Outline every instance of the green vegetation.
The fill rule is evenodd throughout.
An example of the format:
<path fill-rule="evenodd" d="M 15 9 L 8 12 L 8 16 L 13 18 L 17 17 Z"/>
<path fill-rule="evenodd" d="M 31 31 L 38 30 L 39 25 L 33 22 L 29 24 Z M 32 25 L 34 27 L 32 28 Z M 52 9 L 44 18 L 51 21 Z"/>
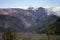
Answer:
<path fill-rule="evenodd" d="M 24 37 L 23 40 L 32 40 L 32 38 L 30 37 Z"/>
<path fill-rule="evenodd" d="M 41 39 L 39 40 L 49 40 L 47 39 L 43 39 L 45 38 Z"/>
<path fill-rule="evenodd" d="M 58 20 L 54 23 L 50 25 L 48 22 L 50 21 L 47 21 L 47 25 L 46 29 L 47 27 L 46 31 L 48 38 L 48 40 L 59 40 L 59 37 L 56 36 L 60 36 L 60 20 L 59 22 L 60 19 L 56 19 Z M 51 39 L 51 37 L 52 37 L 52 38 Z"/>
<path fill-rule="evenodd" d="M 15 40 L 16 39 L 16 35 L 12 30 L 11 28 L 8 28 L 8 30 L 2 34 L 2 39 L 5 40 Z"/>

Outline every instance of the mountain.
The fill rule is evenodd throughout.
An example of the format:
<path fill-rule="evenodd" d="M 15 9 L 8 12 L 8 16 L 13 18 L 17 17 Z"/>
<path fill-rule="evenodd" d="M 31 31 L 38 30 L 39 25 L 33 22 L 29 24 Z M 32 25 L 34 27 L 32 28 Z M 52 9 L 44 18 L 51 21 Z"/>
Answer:
<path fill-rule="evenodd" d="M 42 33 L 46 32 L 43 30 L 45 30 L 47 25 L 51 25 L 55 23 L 56 22 L 58 17 L 55 15 L 52 14 L 48 16 L 47 17 L 44 21 L 39 19 L 35 20 L 38 22 L 36 23 L 38 24 L 34 25 L 27 30 L 30 32 L 34 32 L 40 33 L 44 32 Z"/>
<path fill-rule="evenodd" d="M 22 20 L 23 23 L 26 26 L 26 28 L 28 28 L 30 27 L 36 23 L 36 21 L 40 17 L 41 20 L 44 20 L 46 15 L 47 16 L 47 13 L 45 12 L 45 9 L 41 7 L 36 10 L 35 11 L 29 8 L 30 9 L 24 10 L 24 9 L 19 9 L 19 8 L 8 8 L 8 9 L 0 9 L 0 14 L 3 14 L 3 15 L 10 15 L 10 16 L 13 16 L 16 17 Z M 35 11 L 36 11 L 36 12 Z M 40 13 L 41 12 L 41 13 Z"/>
<path fill-rule="evenodd" d="M 3 32 L 7 30 L 7 28 L 10 28 L 8 27 L 12 28 L 13 31 L 17 32 L 21 32 L 25 31 L 25 28 L 22 22 L 20 22 L 22 21 L 17 18 L 12 16 L 6 15 L 0 15 L 0 32 Z"/>
<path fill-rule="evenodd" d="M 58 17 L 56 22 L 54 22 L 56 23 L 52 25 L 55 25 L 56 28 L 55 33 L 58 35 L 60 35 L 60 17 Z"/>
<path fill-rule="evenodd" d="M 24 27 L 21 28 L 25 30 L 26 29 L 27 32 L 31 31 L 32 32 L 34 31 L 34 32 L 40 32 L 46 29 L 46 25 L 48 20 L 50 25 L 51 24 L 54 23 L 56 21 L 56 18 L 57 18 L 56 15 L 53 14 L 47 15 L 48 14 L 48 11 L 45 8 L 42 7 L 39 7 L 39 8 L 35 9 L 33 7 L 28 8 L 27 10 L 21 9 L 20 8 L 6 8 L 6 9 L 0 9 L 0 15 L 6 15 L 7 16 L 7 15 L 11 17 L 9 20 L 12 20 L 12 22 L 14 22 L 13 24 L 16 23 L 16 25 L 13 28 L 16 28 L 17 27 L 17 29 L 15 29 L 19 31 L 20 28 L 18 28 L 18 25 L 19 25 L 19 27 L 21 26 L 19 24 L 21 24 L 22 23 Z M 16 17 L 17 19 L 15 19 L 13 20 L 12 17 Z M 21 22 L 18 21 L 14 22 L 14 20 L 20 20 Z M 51 11 L 49 11 L 49 13 L 51 13 Z M 52 11 L 52 13 L 55 13 Z M 50 18 L 48 19 L 48 18 Z M 5 22 L 5 21 L 4 21 Z M 16 26 L 17 25 L 17 26 Z"/>
<path fill-rule="evenodd" d="M 55 35 L 60 35 L 60 17 L 57 16 L 57 17 L 56 21 L 48 26 L 49 28 L 48 29 L 50 33 L 50 34 Z M 46 29 L 47 30 L 46 28 L 43 32 L 42 30 L 42 33 L 47 33 Z"/>

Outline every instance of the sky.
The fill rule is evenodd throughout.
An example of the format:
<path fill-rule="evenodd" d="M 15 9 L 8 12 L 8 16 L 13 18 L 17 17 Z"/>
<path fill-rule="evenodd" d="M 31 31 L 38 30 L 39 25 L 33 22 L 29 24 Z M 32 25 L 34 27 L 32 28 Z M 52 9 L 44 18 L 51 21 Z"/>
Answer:
<path fill-rule="evenodd" d="M 30 6 L 35 7 L 60 7 L 60 0 L 0 0 L 0 8 L 17 8 L 21 7 L 22 8 L 26 8 Z"/>

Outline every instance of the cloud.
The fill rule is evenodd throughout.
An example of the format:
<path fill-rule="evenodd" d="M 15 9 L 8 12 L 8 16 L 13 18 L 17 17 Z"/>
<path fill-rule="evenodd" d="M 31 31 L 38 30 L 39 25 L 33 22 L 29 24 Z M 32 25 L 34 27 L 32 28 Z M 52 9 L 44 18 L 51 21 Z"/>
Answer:
<path fill-rule="evenodd" d="M 52 12 L 53 11 L 55 12 L 60 11 L 60 7 L 54 7 L 56 8 L 52 8 Z"/>
<path fill-rule="evenodd" d="M 47 10 L 48 14 L 53 14 L 59 16 L 60 16 L 60 7 L 51 7 L 53 8 L 48 8 Z"/>
<path fill-rule="evenodd" d="M 0 7 L 1 8 L 19 8 L 24 9 L 28 9 L 29 7 L 38 8 L 38 6 L 32 5 L 30 6 L 17 6 L 13 7 L 15 6 L 5 7 Z"/>
<path fill-rule="evenodd" d="M 4 9 L 9 8 L 19 8 L 24 9 L 28 9 L 29 6 L 20 6 L 16 7 L 13 6 L 9 7 L 0 7 L 2 8 L 6 8 Z"/>

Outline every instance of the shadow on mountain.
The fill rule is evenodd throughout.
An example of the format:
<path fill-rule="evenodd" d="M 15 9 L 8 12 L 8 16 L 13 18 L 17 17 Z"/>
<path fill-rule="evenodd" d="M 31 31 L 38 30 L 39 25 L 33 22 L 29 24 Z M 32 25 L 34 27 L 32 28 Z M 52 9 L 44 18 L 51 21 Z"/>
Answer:
<path fill-rule="evenodd" d="M 24 32 L 25 30 L 25 28 L 21 20 L 15 17 L 7 15 L 0 15 L 0 32 L 3 32 L 7 30 L 7 28 L 11 27 L 13 31 L 18 32 Z"/>

